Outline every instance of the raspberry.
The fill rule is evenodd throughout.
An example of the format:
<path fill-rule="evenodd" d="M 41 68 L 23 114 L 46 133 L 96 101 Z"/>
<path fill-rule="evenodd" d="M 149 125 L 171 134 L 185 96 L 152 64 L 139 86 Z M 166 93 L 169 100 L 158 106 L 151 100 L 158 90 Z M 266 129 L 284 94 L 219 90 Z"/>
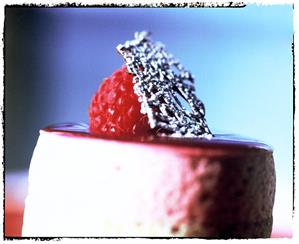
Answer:
<path fill-rule="evenodd" d="M 133 75 L 127 72 L 127 67 L 120 68 L 122 69 L 117 70 L 109 77 L 104 80 L 93 98 L 89 108 L 90 127 L 90 132 L 97 135 L 108 136 L 129 136 L 136 135 L 141 136 L 150 134 L 150 127 L 148 123 L 148 116 L 140 113 L 141 106 L 137 96 L 134 92 L 133 87 Z"/>

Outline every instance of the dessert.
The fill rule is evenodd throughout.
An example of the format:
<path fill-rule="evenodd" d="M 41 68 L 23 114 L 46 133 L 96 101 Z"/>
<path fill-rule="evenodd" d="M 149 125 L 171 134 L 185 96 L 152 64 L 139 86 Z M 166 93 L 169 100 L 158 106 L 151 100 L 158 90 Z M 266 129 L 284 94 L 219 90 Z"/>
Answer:
<path fill-rule="evenodd" d="M 165 51 L 164 46 L 152 42 L 147 33 L 141 32 L 131 41 L 119 46 L 118 50 L 125 59 L 126 65 L 105 80 L 92 100 L 89 110 L 90 124 L 59 124 L 42 129 L 30 164 L 28 194 L 26 199 L 22 235 L 26 237 L 60 237 L 121 236 L 128 237 L 145 236 L 172 237 L 170 236 L 213 238 L 245 238 L 270 237 L 272 225 L 272 214 L 275 190 L 275 174 L 272 149 L 265 144 L 255 140 L 227 135 L 212 135 L 206 123 L 203 103 L 196 97 L 193 76 L 182 67 L 178 61 Z M 179 96 L 183 98 L 190 106 L 189 110 L 182 105 Z M 178 70 L 178 74 L 173 71 L 173 66 Z"/>

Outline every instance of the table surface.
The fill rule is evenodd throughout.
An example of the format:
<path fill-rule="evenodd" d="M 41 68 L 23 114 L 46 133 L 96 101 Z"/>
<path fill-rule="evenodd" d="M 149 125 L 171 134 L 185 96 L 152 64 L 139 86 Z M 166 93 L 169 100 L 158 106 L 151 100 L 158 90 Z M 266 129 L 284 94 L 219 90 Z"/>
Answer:
<path fill-rule="evenodd" d="M 21 233 L 23 220 L 24 204 L 25 199 L 27 192 L 27 172 L 20 171 L 18 172 L 10 172 L 5 175 L 5 200 L 4 223 L 4 237 L 21 237 Z M 273 230 L 272 233 L 271 238 L 292 238 L 292 231 L 291 227 L 282 230 L 279 227 L 273 226 Z"/>

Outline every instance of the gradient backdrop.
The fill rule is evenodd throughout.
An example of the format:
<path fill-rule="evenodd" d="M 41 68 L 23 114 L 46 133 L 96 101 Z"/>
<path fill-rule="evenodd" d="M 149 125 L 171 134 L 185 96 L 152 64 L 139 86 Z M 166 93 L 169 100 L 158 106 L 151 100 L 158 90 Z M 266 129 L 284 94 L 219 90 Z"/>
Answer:
<path fill-rule="evenodd" d="M 277 174 L 277 189 L 274 213 L 274 225 L 283 230 L 289 228 L 292 218 L 293 160 L 293 62 L 292 51 L 293 29 L 293 10 L 291 5 L 262 6 L 250 5 L 244 8 L 230 9 L 201 9 L 184 9 L 170 8 L 166 9 L 80 8 L 6 8 L 5 17 L 5 173 L 19 170 L 27 171 L 40 128 L 52 123 L 67 122 L 88 122 L 88 104 L 103 78 L 109 75 L 123 63 L 122 58 L 116 52 L 116 45 L 132 38 L 135 31 L 148 30 L 153 33 L 153 38 L 166 44 L 169 51 L 179 58 L 184 66 L 193 72 L 196 78 L 198 96 L 205 103 L 208 123 L 213 132 L 233 133 L 260 139 L 273 147 Z"/>

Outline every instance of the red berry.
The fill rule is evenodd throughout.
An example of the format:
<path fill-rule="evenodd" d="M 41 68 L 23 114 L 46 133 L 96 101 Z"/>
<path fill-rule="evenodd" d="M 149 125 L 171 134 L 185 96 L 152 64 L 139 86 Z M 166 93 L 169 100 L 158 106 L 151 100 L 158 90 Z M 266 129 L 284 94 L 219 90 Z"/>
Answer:
<path fill-rule="evenodd" d="M 106 136 L 121 136 L 144 135 L 148 135 L 150 130 L 147 115 L 141 114 L 140 110 L 141 106 L 137 96 L 134 92 L 133 87 L 133 75 L 127 72 L 127 67 L 120 68 L 122 69 L 117 70 L 108 78 L 104 79 L 99 89 L 93 98 L 89 108 L 90 125 L 89 125 L 91 133 Z"/>

